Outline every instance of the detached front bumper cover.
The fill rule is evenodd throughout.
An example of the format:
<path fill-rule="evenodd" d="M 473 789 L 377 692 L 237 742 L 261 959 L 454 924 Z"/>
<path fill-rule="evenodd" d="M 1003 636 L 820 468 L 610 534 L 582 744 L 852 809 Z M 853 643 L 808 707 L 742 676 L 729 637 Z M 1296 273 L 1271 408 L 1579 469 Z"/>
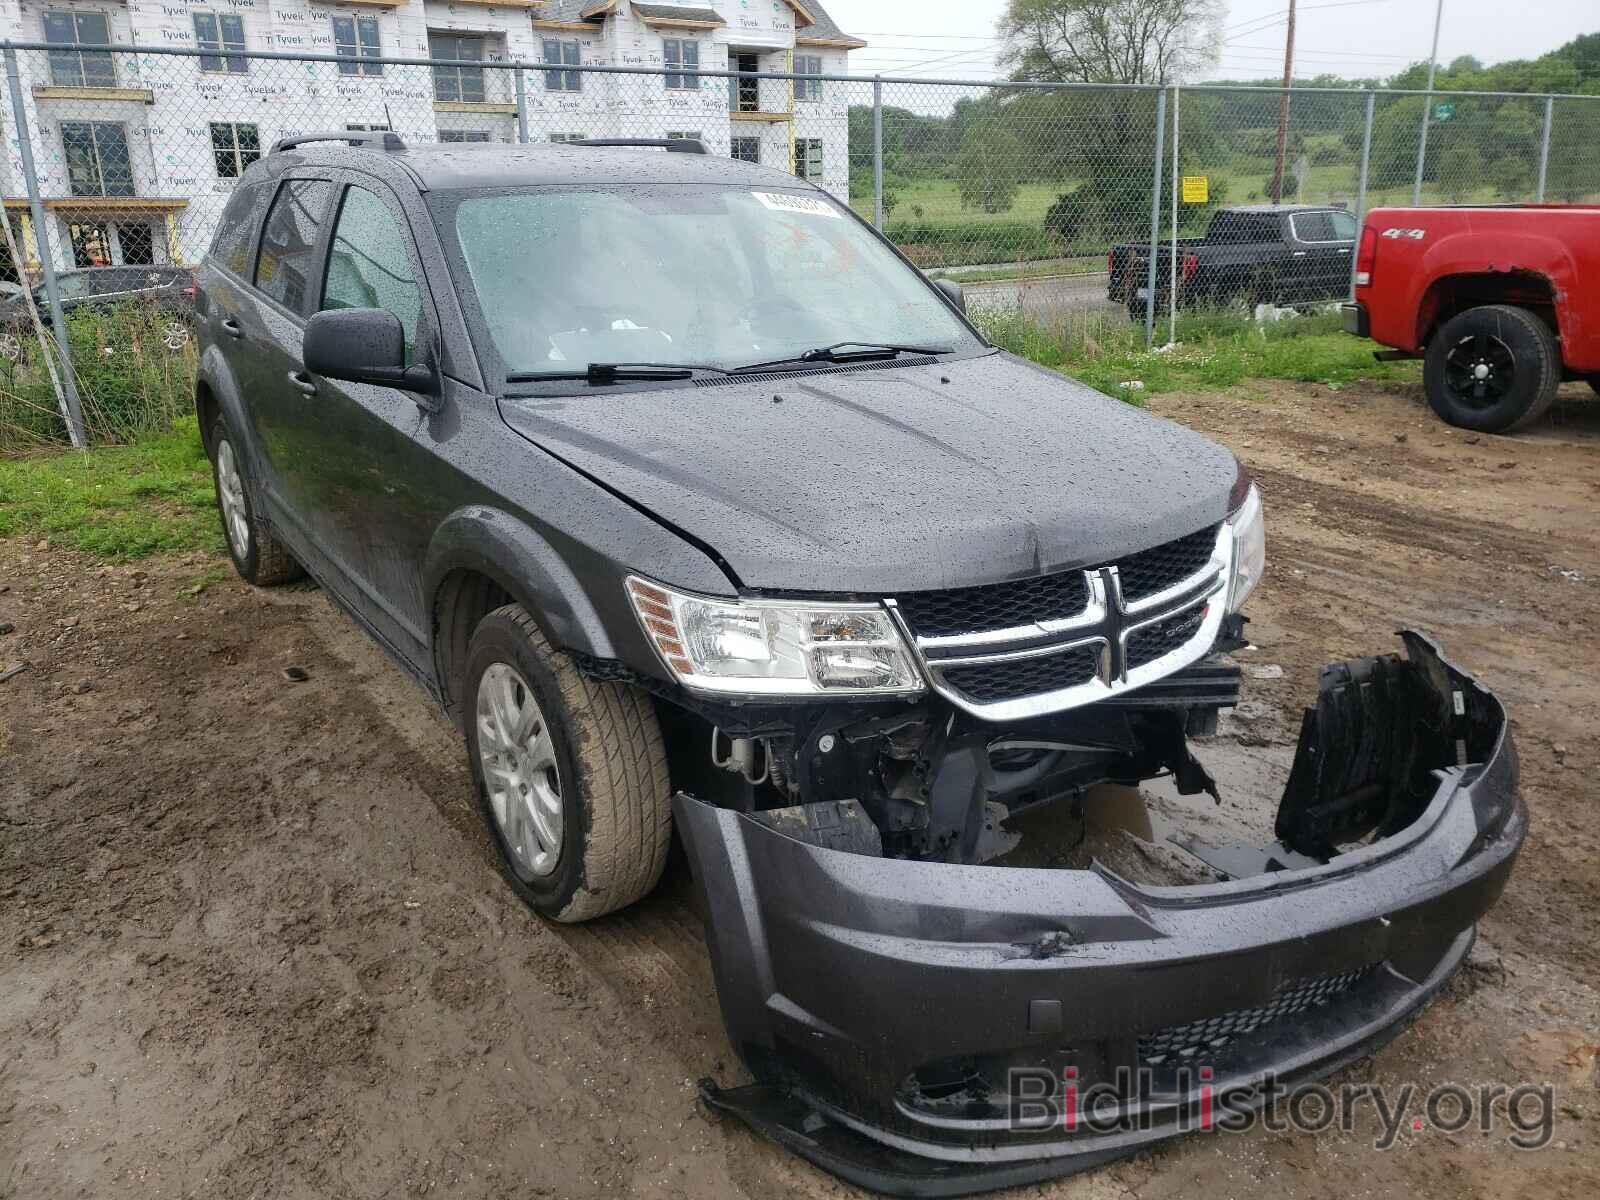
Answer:
<path fill-rule="evenodd" d="M 1263 872 L 1227 882 L 1186 888 L 1137 886 L 1100 866 L 1080 871 L 956 865 L 872 857 L 799 842 L 743 815 L 679 794 L 674 806 L 703 898 L 721 1007 L 731 1040 L 757 1082 L 731 1090 L 704 1085 L 704 1098 L 832 1172 L 862 1186 L 897 1195 L 960 1195 L 1083 1170 L 1189 1128 L 1200 1097 L 1191 1067 L 1209 1066 L 1213 1094 L 1320 1077 L 1380 1046 L 1417 1014 L 1467 956 L 1476 921 L 1500 893 L 1527 830 L 1514 753 L 1500 701 L 1444 659 L 1429 639 L 1405 632 L 1408 659 L 1390 657 L 1325 668 L 1317 707 L 1310 711 Z M 1081 1087 L 1134 1074 L 1162 1085 L 1160 1101 L 1133 1094 L 1122 1101 L 1127 1124 L 1110 1133 L 1017 1122 L 1010 1081 L 1018 1069 L 1059 1077 L 1069 1065 Z M 1331 850 L 1363 827 L 1372 839 L 1342 855 Z"/>

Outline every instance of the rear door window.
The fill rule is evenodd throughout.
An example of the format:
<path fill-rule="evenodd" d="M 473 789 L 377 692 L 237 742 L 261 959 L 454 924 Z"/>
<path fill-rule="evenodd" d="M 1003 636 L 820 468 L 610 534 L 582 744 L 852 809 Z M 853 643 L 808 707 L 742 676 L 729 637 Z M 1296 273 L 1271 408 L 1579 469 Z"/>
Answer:
<path fill-rule="evenodd" d="M 326 180 L 288 180 L 281 185 L 268 213 L 262 236 L 253 282 L 259 290 L 295 313 L 304 315 L 311 298 L 311 286 L 315 273 L 317 248 L 334 186 Z"/>
<path fill-rule="evenodd" d="M 1337 240 L 1330 212 L 1295 213 L 1290 219 L 1297 240 L 1308 243 L 1319 243 Z"/>

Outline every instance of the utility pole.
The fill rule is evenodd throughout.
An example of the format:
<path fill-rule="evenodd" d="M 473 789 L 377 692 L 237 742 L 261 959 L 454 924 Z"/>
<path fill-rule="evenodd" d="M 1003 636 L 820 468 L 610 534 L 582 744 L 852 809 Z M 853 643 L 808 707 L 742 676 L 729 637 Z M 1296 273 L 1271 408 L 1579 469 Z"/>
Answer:
<path fill-rule="evenodd" d="M 1419 135 L 1419 143 L 1415 171 L 1412 206 L 1420 206 L 1429 128 L 1430 113 L 1432 109 L 1442 12 L 1443 0 L 1437 0 L 1435 25 L 1428 72 L 1427 93 L 1425 97 Z"/>
<path fill-rule="evenodd" d="M 1285 59 L 1277 129 L 1275 165 L 1272 186 L 1272 197 L 1274 205 L 1281 204 L 1290 102 L 1290 89 L 1292 78 L 1296 15 L 1295 0 L 1289 0 Z"/>

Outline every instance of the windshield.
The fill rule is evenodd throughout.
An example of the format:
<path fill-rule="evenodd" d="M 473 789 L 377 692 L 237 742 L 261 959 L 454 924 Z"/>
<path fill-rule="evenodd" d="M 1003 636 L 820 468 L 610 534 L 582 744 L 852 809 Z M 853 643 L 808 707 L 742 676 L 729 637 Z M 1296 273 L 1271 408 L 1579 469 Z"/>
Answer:
<path fill-rule="evenodd" d="M 814 192 L 765 191 L 708 186 L 633 186 L 579 190 L 528 190 L 464 198 L 455 207 L 454 229 L 481 312 L 508 374 L 571 372 L 595 363 L 666 363 L 732 369 L 846 341 L 975 349 L 979 343 L 924 281 L 837 206 Z"/>

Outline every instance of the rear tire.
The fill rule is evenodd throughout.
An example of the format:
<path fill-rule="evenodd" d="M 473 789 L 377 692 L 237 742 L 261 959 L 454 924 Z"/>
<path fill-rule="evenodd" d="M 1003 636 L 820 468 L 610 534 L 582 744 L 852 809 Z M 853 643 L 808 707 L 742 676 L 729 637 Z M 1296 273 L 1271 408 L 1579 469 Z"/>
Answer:
<path fill-rule="evenodd" d="M 543 916 L 565 923 L 586 921 L 632 904 L 654 888 L 664 869 L 671 832 L 671 789 L 662 734 L 648 696 L 624 684 L 591 680 L 555 649 L 520 604 L 497 608 L 480 622 L 469 644 L 462 693 L 468 755 L 481 814 L 496 845 L 502 872 L 519 897 Z"/>
<path fill-rule="evenodd" d="M 250 584 L 268 586 L 294 581 L 304 575 L 303 567 L 257 515 L 251 482 L 237 441 L 222 418 L 218 418 L 212 427 L 209 443 L 213 468 L 213 476 L 225 543 L 238 574 Z"/>
<path fill-rule="evenodd" d="M 1438 416 L 1456 427 L 1485 432 L 1510 432 L 1535 422 L 1547 411 L 1554 399 L 1562 374 L 1554 336 L 1544 322 L 1526 309 L 1503 305 L 1487 305 L 1462 312 L 1444 324 L 1430 341 L 1425 358 L 1424 381 L 1428 402 Z"/>

